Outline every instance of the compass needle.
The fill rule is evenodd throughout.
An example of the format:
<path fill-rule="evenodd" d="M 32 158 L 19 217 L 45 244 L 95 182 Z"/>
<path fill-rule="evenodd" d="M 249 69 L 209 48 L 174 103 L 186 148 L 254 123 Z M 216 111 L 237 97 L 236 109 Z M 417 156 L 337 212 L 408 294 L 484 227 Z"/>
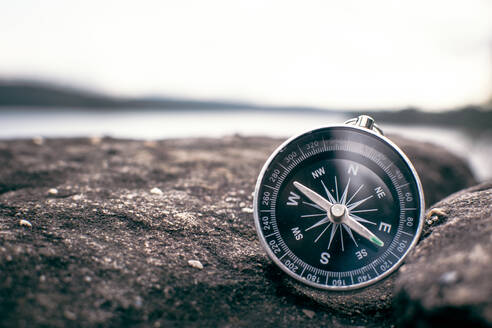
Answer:
<path fill-rule="evenodd" d="M 320 195 L 311 189 L 305 186 L 297 181 L 294 181 L 293 184 L 295 188 L 296 188 L 314 203 L 323 209 L 323 210 L 328 211 L 332 205 L 332 203 L 331 203 Z"/>
<path fill-rule="evenodd" d="M 343 223 L 344 223 L 350 228 L 356 232 L 363 237 L 370 241 L 376 245 L 381 247 L 384 246 L 384 242 L 382 241 L 368 229 L 364 226 L 348 215 L 345 215 Z"/>
<path fill-rule="evenodd" d="M 322 208 L 319 206 L 315 204 L 308 202 L 303 201 L 302 203 L 315 208 L 319 210 L 324 211 L 323 208 Z"/>
<path fill-rule="evenodd" d="M 301 283 L 318 288 L 336 291 L 352 290 L 368 286 L 386 277 L 397 269 L 419 238 L 423 224 L 424 210 L 423 195 L 416 171 L 404 153 L 390 140 L 383 136 L 381 131 L 370 117 L 362 115 L 342 125 L 333 125 L 309 131 L 293 137 L 278 147 L 264 165 L 257 181 L 254 194 L 253 214 L 255 225 L 261 244 L 269 257 L 280 269 Z"/>

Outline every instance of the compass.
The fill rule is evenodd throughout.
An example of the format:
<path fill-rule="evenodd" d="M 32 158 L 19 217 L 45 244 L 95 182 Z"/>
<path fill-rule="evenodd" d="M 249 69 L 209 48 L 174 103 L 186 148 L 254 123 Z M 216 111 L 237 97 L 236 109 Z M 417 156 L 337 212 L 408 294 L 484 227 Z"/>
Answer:
<path fill-rule="evenodd" d="M 254 219 L 260 242 L 273 262 L 291 277 L 314 287 L 330 290 L 348 290 L 368 286 L 384 278 L 396 270 L 420 236 L 423 223 L 424 200 L 421 184 L 417 174 L 411 163 L 402 151 L 385 136 L 370 117 L 362 115 L 343 124 L 316 129 L 291 138 L 274 151 L 264 166 L 257 180 L 254 201 Z"/>

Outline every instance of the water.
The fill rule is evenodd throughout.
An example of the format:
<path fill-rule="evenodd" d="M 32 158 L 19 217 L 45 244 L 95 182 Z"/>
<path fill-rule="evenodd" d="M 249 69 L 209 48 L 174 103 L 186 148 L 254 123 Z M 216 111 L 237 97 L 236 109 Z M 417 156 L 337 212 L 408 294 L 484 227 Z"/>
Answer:
<path fill-rule="evenodd" d="M 16 109 L 0 110 L 0 139 L 31 138 L 36 136 L 51 137 L 109 136 L 117 138 L 148 139 L 183 138 L 188 137 L 220 137 L 233 134 L 280 137 L 285 138 L 309 129 L 324 125 L 343 122 L 350 117 L 340 114 L 288 113 L 244 111 L 216 111 L 212 110 L 190 111 L 158 111 L 146 110 L 124 111 L 120 110 L 108 111 L 90 110 Z M 456 154 L 467 159 L 477 178 L 481 181 L 492 178 L 492 133 L 477 137 L 473 137 L 461 131 L 443 128 L 402 126 L 383 124 L 384 133 L 394 133 L 418 140 L 431 142 L 442 146 Z"/>

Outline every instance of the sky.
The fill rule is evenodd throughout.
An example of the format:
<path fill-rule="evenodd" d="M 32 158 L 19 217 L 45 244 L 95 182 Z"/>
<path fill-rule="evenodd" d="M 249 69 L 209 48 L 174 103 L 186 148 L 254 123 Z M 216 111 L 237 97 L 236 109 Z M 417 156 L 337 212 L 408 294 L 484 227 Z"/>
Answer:
<path fill-rule="evenodd" d="M 359 1 L 296 1 L 236 0 L 120 1 L 15 0 L 0 4 L 0 78 L 37 78 L 79 86 L 115 95 L 132 96 L 153 95 L 236 100 L 279 105 L 302 105 L 340 109 L 389 108 L 416 106 L 428 110 L 439 110 L 486 102 L 492 95 L 492 1 L 484 0 L 387 1 L 383 0 Z"/>

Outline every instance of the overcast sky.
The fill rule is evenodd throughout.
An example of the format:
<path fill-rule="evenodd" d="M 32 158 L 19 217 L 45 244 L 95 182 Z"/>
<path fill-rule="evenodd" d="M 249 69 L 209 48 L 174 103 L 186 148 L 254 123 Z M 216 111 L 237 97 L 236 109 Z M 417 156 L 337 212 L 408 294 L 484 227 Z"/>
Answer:
<path fill-rule="evenodd" d="M 0 77 L 36 77 L 71 83 L 114 94 L 129 95 L 164 95 L 243 100 L 270 104 L 309 105 L 336 108 L 387 108 L 413 105 L 432 110 L 484 102 L 492 95 L 492 1 L 485 0 L 391 1 L 279 1 L 257 0 L 235 1 L 230 0 L 170 1 L 40 1 L 14 0 L 0 4 Z"/>

